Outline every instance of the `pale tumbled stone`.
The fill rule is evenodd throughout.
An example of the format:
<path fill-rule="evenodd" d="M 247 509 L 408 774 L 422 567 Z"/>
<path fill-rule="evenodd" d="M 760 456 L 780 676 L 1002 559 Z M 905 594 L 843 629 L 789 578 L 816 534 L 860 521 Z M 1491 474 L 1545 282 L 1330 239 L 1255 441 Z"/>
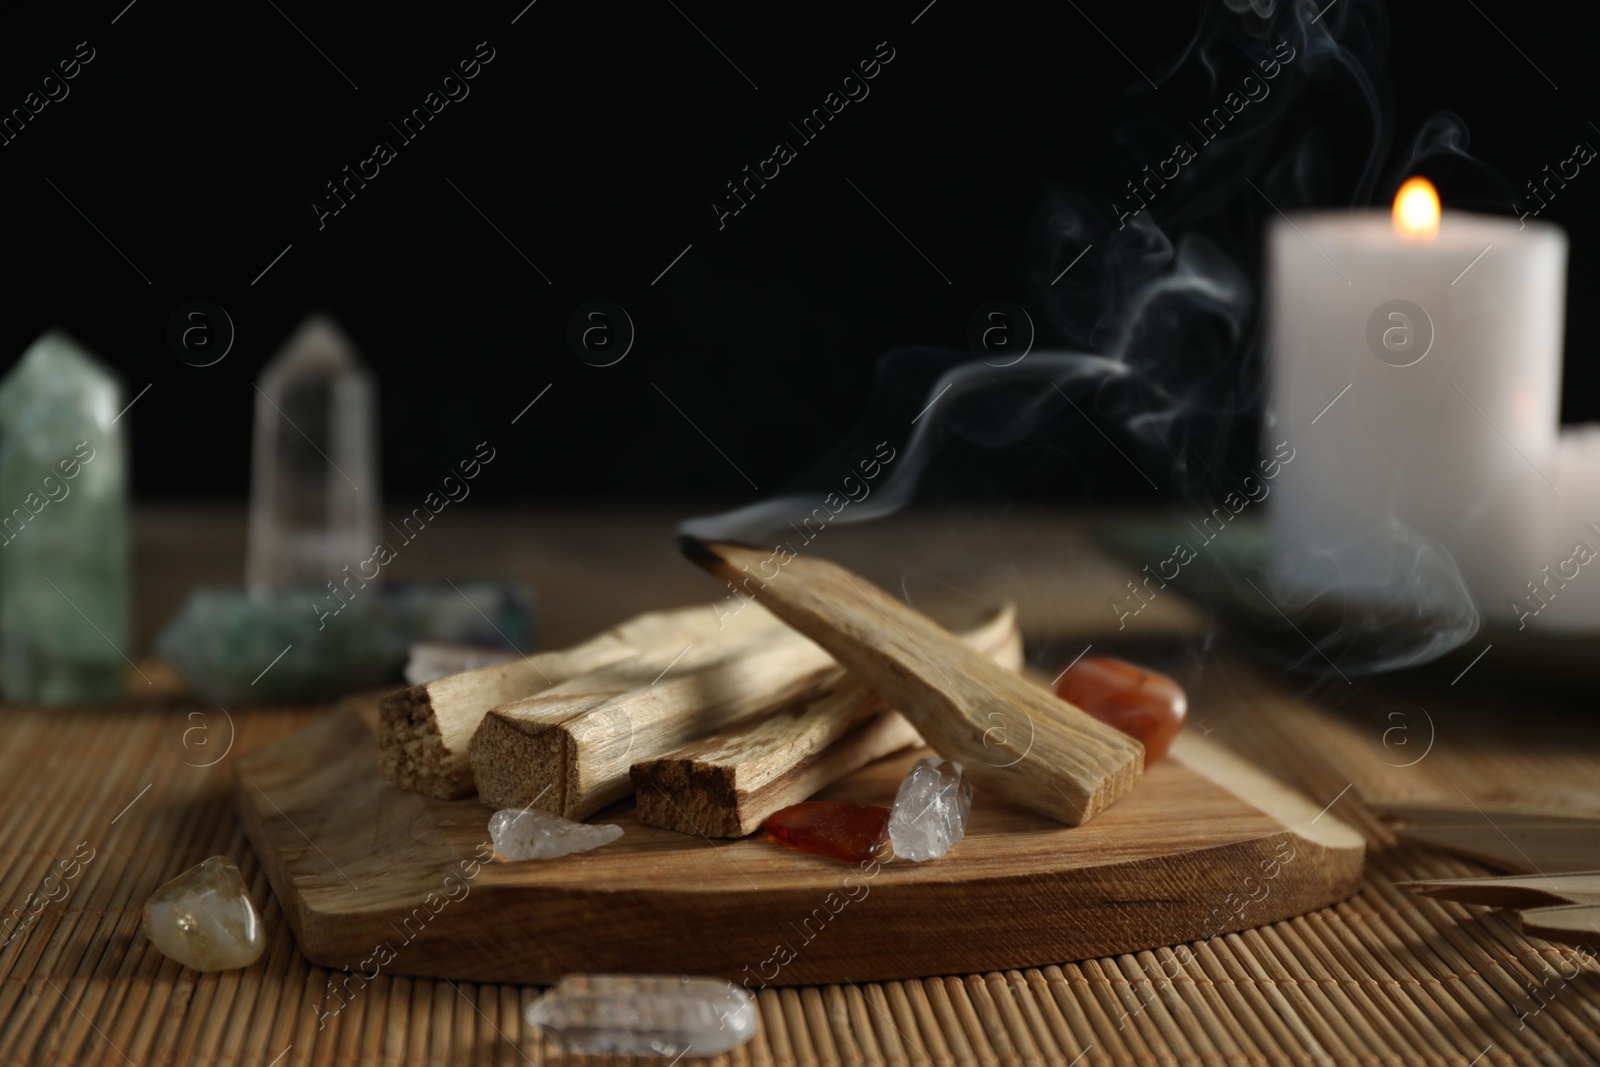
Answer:
<path fill-rule="evenodd" d="M 555 1044 L 572 1052 L 638 1055 L 710 1057 L 735 1049 L 753 1038 L 759 1026 L 754 998 L 745 990 L 719 978 L 642 975 L 568 975 L 528 1007 L 525 1019 Z"/>
<path fill-rule="evenodd" d="M 239 870 L 230 858 L 218 855 L 209 858 L 160 887 L 143 905 L 143 928 L 146 935 L 163 954 L 185 966 L 201 971 L 220 971 L 249 966 L 262 955 L 265 945 L 264 931 Z"/>
<path fill-rule="evenodd" d="M 489 832 L 496 852 L 508 860 L 548 859 L 586 851 L 608 844 L 622 836 L 622 828 L 612 824 L 593 825 L 574 821 L 541 810 L 510 808 L 497 811 L 490 819 Z"/>
<path fill-rule="evenodd" d="M 898 788 L 888 827 L 895 858 L 919 862 L 941 857 L 965 835 L 972 798 L 972 788 L 960 763 L 942 759 L 923 758 L 914 765 Z"/>

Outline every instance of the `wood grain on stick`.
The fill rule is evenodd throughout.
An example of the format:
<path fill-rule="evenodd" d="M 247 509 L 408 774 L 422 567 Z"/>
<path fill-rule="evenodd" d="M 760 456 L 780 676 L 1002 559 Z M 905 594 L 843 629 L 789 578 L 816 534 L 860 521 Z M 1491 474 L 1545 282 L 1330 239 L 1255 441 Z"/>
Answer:
<path fill-rule="evenodd" d="M 584 674 L 636 656 L 644 649 L 666 647 L 676 651 L 689 641 L 705 639 L 716 633 L 747 634 L 777 630 L 782 624 L 765 611 L 743 612 L 726 620 L 721 630 L 711 604 L 640 614 L 576 646 L 446 676 L 388 695 L 381 701 L 379 729 L 380 765 L 384 779 L 403 788 L 445 800 L 469 796 L 476 790 L 468 756 L 469 739 L 490 708 L 530 696 Z"/>
<path fill-rule="evenodd" d="M 1469 802 L 1388 802 L 1373 800 L 1366 802 L 1388 820 L 1399 824 L 1392 831 L 1403 840 L 1438 848 L 1506 870 L 1521 872 L 1545 872 L 1600 869 L 1600 820 L 1576 814 L 1555 812 L 1527 806 Z"/>
<path fill-rule="evenodd" d="M 1591 954 L 1600 949 L 1600 871 L 1588 870 L 1477 878 L 1433 879 L 1395 883 L 1401 887 L 1432 898 L 1517 910 L 1520 928 L 1527 934 L 1588 948 Z"/>
<path fill-rule="evenodd" d="M 771 552 L 728 542 L 710 543 L 683 538 L 684 553 L 711 573 L 741 587 L 774 614 L 815 641 L 907 717 L 938 753 L 963 764 L 975 785 L 1069 825 L 1083 824 L 1132 787 L 1142 774 L 1143 748 L 1139 743 L 984 657 L 924 616 L 843 567 L 811 556 L 790 556 L 770 581 L 755 577 L 758 568 L 773 561 Z"/>
<path fill-rule="evenodd" d="M 797 700 L 759 721 L 738 725 L 692 743 L 657 759 L 635 762 L 630 770 L 640 820 L 647 825 L 713 837 L 741 837 L 755 831 L 772 812 L 807 799 L 819 790 L 872 761 L 923 741 L 913 726 L 854 675 L 842 676 L 817 697 Z M 962 640 L 1010 670 L 1021 669 L 1023 648 L 1014 605 L 1008 604 L 962 635 Z"/>
<path fill-rule="evenodd" d="M 534 696 L 491 709 L 471 738 L 469 755 L 481 802 L 496 808 L 532 806 L 571 818 L 581 818 L 629 794 L 629 766 L 633 760 L 658 758 L 691 741 L 740 721 L 764 714 L 798 698 L 815 696 L 844 673 L 823 648 L 786 626 L 760 627 L 753 632 L 737 630 L 730 619 L 728 628 L 681 650 L 656 649 L 571 680 Z"/>

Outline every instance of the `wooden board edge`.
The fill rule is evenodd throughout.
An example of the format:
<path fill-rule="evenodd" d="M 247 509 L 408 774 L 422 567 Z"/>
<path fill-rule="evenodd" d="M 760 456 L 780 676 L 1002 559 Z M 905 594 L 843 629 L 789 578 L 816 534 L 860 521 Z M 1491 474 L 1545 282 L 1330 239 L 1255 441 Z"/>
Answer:
<path fill-rule="evenodd" d="M 1185 946 L 1294 918 L 1348 897 L 1360 886 L 1362 855 L 1347 850 L 1331 852 L 1285 831 L 1197 852 L 1193 859 L 1219 872 L 1210 896 L 1179 923 L 1184 936 L 1154 941 L 1143 926 L 1156 918 L 1164 902 L 1132 900 L 1113 889 L 1097 904 L 1079 900 L 1070 906 L 1100 912 L 1096 923 L 1063 923 L 1061 907 L 1045 900 L 1053 875 L 1006 877 L 920 890 L 908 899 L 904 888 L 881 883 L 847 913 L 859 922 L 871 906 L 889 909 L 874 926 L 901 929 L 906 941 L 865 958 L 839 960 L 852 935 L 829 935 L 763 985 L 785 987 L 833 983 L 845 976 L 864 981 L 909 980 L 1050 965 L 1169 948 L 1182 954 Z M 653 942 L 589 942 L 580 953 L 569 944 L 552 953 L 547 934 L 532 917 L 544 911 L 563 912 L 581 891 L 561 890 L 539 900 L 493 887 L 475 891 L 432 921 L 424 914 L 416 942 L 397 943 L 385 973 L 462 981 L 546 985 L 572 970 L 666 972 L 680 970 L 741 980 L 740 964 L 754 963 L 772 951 L 772 941 L 793 938 L 788 929 L 753 930 L 732 941 L 682 934 Z M 312 914 L 298 943 L 307 960 L 334 970 L 369 967 L 377 947 L 339 916 Z M 991 935 L 957 949 L 924 934 L 978 897 L 993 897 L 1010 891 L 1033 903 L 1000 919 L 975 917 L 992 925 Z M 623 930 L 647 928 L 662 908 L 670 912 L 680 905 L 629 890 L 581 906 L 600 909 L 590 921 Z M 1140 882 L 1142 869 L 1159 870 L 1159 857 L 1079 871 L 1083 881 Z M 707 927 L 733 930 L 732 917 L 752 906 L 747 894 L 736 892 L 713 904 Z M 503 921 L 496 933 L 475 946 L 457 932 L 492 914 Z M 807 893 L 786 906 L 796 918 L 821 899 Z M 385 915 L 399 935 L 407 914 L 396 908 Z"/>
<path fill-rule="evenodd" d="M 261 810 L 249 792 L 250 788 L 240 770 L 235 767 L 233 788 L 233 804 L 246 838 L 250 845 L 302 953 L 310 960 L 311 956 L 305 949 L 311 916 L 310 907 L 301 894 L 295 891 L 292 877 L 284 865 L 281 852 L 274 847 Z"/>

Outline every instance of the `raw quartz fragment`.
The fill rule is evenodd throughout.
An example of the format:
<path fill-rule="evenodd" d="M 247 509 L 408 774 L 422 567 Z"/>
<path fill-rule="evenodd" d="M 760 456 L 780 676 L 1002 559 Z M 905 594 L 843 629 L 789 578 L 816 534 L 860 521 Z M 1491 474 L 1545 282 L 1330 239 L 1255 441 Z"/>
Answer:
<path fill-rule="evenodd" d="M 1117 658 L 1105 656 L 1085 656 L 1064 671 L 1057 683 L 1057 695 L 1099 720 L 1140 741 L 1144 745 L 1146 765 L 1163 757 L 1183 725 L 1187 710 L 1186 696 L 1182 688 L 1169 677 Z"/>
<path fill-rule="evenodd" d="M 914 765 L 899 785 L 888 825 L 895 858 L 921 862 L 944 856 L 965 835 L 972 799 L 972 788 L 960 763 L 943 759 L 923 758 Z"/>
<path fill-rule="evenodd" d="M 858 864 L 877 855 L 887 839 L 890 809 L 885 806 L 824 801 L 813 801 L 792 805 L 773 813 L 764 825 L 770 839 L 789 848 Z"/>
<path fill-rule="evenodd" d="M 146 902 L 143 909 L 143 930 L 152 943 L 166 956 L 189 968 L 210 973 L 249 966 L 262 955 L 265 945 L 264 931 L 238 867 L 228 857 L 219 855 L 207 859 L 160 887 Z"/>
<path fill-rule="evenodd" d="M 754 998 L 745 990 L 717 977 L 602 975 L 568 975 L 528 1007 L 525 1019 L 555 1044 L 572 1052 L 638 1055 L 711 1057 L 735 1049 L 753 1038 L 759 1026 Z"/>
<path fill-rule="evenodd" d="M 547 812 L 531 809 L 508 808 L 497 811 L 490 819 L 489 830 L 496 852 L 508 860 L 549 859 L 586 851 L 608 844 L 622 836 L 622 828 L 613 824 L 592 825 L 567 819 Z"/>

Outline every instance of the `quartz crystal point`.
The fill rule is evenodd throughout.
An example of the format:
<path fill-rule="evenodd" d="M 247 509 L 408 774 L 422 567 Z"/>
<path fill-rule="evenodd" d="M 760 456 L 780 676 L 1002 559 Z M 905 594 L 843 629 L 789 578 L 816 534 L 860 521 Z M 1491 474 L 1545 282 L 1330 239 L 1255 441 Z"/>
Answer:
<path fill-rule="evenodd" d="M 120 695 L 130 642 L 125 423 L 117 421 L 125 405 L 119 381 L 71 338 L 56 330 L 38 338 L 0 384 L 0 676 L 7 701 L 59 704 L 112 700 Z"/>
<path fill-rule="evenodd" d="M 489 830 L 496 852 L 506 859 L 514 861 L 555 858 L 594 849 L 617 840 L 623 833 L 621 827 L 609 824 L 593 825 L 574 821 L 547 812 L 531 809 L 510 808 L 497 811 L 490 819 Z"/>
<path fill-rule="evenodd" d="M 888 827 L 895 858 L 920 862 L 944 856 L 965 834 L 972 799 L 972 788 L 960 763 L 942 759 L 924 758 L 917 762 L 902 781 L 897 791 Z"/>
<path fill-rule="evenodd" d="M 1081 658 L 1062 673 L 1057 683 L 1057 695 L 1097 719 L 1137 739 L 1145 746 L 1145 765 L 1162 758 L 1183 726 L 1187 710 L 1186 694 L 1171 678 L 1120 659 L 1106 656 L 1087 656 Z"/>
<path fill-rule="evenodd" d="M 262 955 L 265 945 L 265 934 L 238 867 L 227 856 L 212 856 L 159 888 L 143 905 L 143 928 L 147 937 L 163 954 L 185 966 L 201 971 L 221 971 L 249 966 Z"/>
<path fill-rule="evenodd" d="M 733 1050 L 753 1038 L 759 1026 L 754 998 L 745 990 L 718 978 L 641 975 L 568 975 L 529 1006 L 525 1018 L 555 1044 L 572 1052 L 638 1055 L 710 1057 Z"/>
<path fill-rule="evenodd" d="M 789 848 L 858 864 L 873 858 L 881 851 L 887 840 L 890 809 L 884 806 L 830 801 L 810 801 L 789 806 L 773 813 L 764 823 L 768 838 Z"/>
<path fill-rule="evenodd" d="M 246 583 L 253 592 L 292 585 L 324 587 L 347 576 L 343 569 L 356 566 L 371 555 L 376 541 L 381 502 L 377 468 L 375 385 L 347 337 L 329 318 L 314 315 L 302 324 L 267 365 L 256 388 Z"/>

